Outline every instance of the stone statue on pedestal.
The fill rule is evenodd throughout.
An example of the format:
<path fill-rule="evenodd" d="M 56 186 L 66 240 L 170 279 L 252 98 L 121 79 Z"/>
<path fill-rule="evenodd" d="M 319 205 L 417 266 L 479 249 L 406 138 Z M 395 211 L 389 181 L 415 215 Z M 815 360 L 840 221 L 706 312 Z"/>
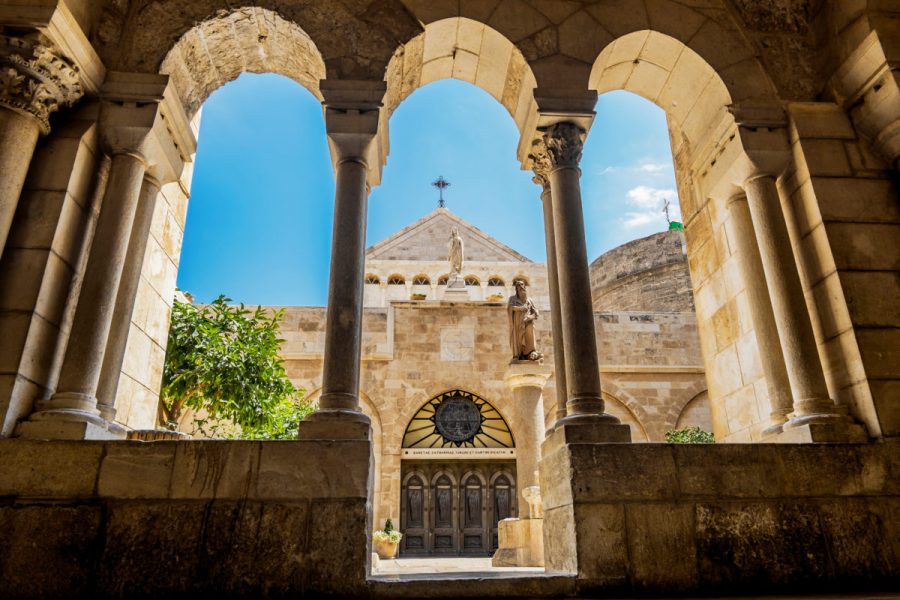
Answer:
<path fill-rule="evenodd" d="M 464 244 L 457 227 L 452 227 L 448 245 L 448 254 L 450 266 L 450 277 L 454 279 L 459 277 L 462 271 Z"/>
<path fill-rule="evenodd" d="M 510 344 L 514 360 L 528 360 L 535 361 L 539 360 L 544 356 L 536 350 L 534 332 L 534 321 L 540 316 L 532 300 L 527 297 L 526 285 L 523 280 L 516 280 L 514 284 L 516 293 L 509 298 L 507 311 L 509 320 L 510 338 Z"/>

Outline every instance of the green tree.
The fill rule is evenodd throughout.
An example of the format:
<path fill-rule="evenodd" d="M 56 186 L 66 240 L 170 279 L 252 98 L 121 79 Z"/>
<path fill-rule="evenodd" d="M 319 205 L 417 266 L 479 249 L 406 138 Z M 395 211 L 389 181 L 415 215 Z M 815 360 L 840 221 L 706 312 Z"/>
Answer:
<path fill-rule="evenodd" d="M 713 434 L 705 431 L 697 427 L 688 428 L 668 431 L 665 436 L 668 443 L 695 444 L 708 444 L 715 443 L 715 439 Z"/>
<path fill-rule="evenodd" d="M 221 295 L 210 304 L 200 305 L 174 300 L 159 407 L 160 419 L 167 426 L 174 427 L 186 408 L 205 414 L 205 418 L 194 422 L 198 429 L 206 434 L 253 439 L 282 439 L 296 437 L 298 423 L 314 409 L 304 400 L 302 390 L 296 389 L 286 375 L 279 352 L 283 340 L 278 337 L 283 310 L 270 314 L 261 308 L 251 312 L 242 305 L 229 305 L 230 299 Z M 227 422 L 239 426 L 240 432 L 227 426 Z"/>

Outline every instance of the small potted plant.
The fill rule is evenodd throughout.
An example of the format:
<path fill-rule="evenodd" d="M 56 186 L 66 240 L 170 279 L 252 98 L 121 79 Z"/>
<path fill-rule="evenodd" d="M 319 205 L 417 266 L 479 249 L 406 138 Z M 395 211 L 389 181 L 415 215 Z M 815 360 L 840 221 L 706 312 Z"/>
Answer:
<path fill-rule="evenodd" d="M 387 519 L 383 530 L 375 531 L 373 535 L 373 541 L 374 549 L 380 559 L 391 559 L 395 557 L 399 543 L 402 538 L 402 534 L 398 531 L 394 529 L 391 519 Z"/>

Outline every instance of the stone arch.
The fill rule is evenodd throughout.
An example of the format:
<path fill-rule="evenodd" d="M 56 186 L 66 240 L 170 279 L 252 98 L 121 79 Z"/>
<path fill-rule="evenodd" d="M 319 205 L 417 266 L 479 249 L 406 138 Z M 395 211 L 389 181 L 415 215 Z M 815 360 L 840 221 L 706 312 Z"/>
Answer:
<path fill-rule="evenodd" d="M 415 90 L 434 81 L 451 78 L 469 82 L 485 91 L 502 104 L 514 121 L 520 133 L 536 110 L 532 92 L 537 83 L 522 53 L 507 37 L 489 25 L 474 19 L 462 17 L 452 17 L 428 22 L 423 32 L 410 39 L 397 49 L 387 67 L 385 78 L 387 82 L 385 101 L 386 114 L 390 115 Z"/>
<path fill-rule="evenodd" d="M 606 412 L 620 419 L 622 423 L 629 425 L 631 429 L 633 442 L 647 442 L 651 440 L 640 420 L 627 404 L 616 397 L 604 391 L 602 395 L 605 402 Z"/>
<path fill-rule="evenodd" d="M 300 84 L 321 101 L 322 97 L 319 87 L 320 81 L 325 78 L 326 70 L 323 58 L 312 38 L 294 22 L 288 21 L 272 10 L 256 7 L 246 7 L 203 20 L 184 33 L 166 54 L 159 67 L 160 72 L 171 77 L 189 116 L 193 116 L 211 93 L 226 83 L 235 79 L 243 72 L 264 73 L 276 73 L 287 77 Z"/>
<path fill-rule="evenodd" d="M 397 40 L 409 40 L 422 31 L 422 25 L 399 0 L 381 0 L 376 3 L 361 3 L 336 1 L 324 3 L 319 0 L 295 0 L 289 3 L 278 0 L 254 0 L 245 3 L 228 0 L 199 0 L 188 2 L 181 0 L 133 0 L 129 11 L 108 11 L 101 26 L 103 30 L 114 33 L 98 37 L 98 52 L 106 65 L 114 70 L 154 73 L 158 71 L 171 47 L 183 36 L 198 24 L 252 9 L 261 9 L 277 14 L 286 23 L 302 28 L 320 52 L 330 78 L 380 80 L 396 48 Z M 218 49 L 238 57 L 245 48 L 253 52 L 259 49 L 260 42 L 249 22 L 237 23 L 237 37 L 227 36 L 230 40 Z M 245 26 L 250 31 L 250 36 L 243 36 Z"/>
<path fill-rule="evenodd" d="M 708 394 L 706 389 L 693 397 L 685 404 L 678 416 L 673 428 L 678 429 L 689 427 L 697 426 L 706 431 L 712 432 L 712 418 Z"/>

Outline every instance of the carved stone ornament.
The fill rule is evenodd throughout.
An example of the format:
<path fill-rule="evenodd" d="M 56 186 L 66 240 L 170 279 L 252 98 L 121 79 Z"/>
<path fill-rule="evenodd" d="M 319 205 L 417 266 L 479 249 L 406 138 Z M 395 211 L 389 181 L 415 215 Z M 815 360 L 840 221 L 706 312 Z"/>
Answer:
<path fill-rule="evenodd" d="M 543 131 L 543 141 L 548 159 L 552 169 L 561 168 L 578 168 L 582 153 L 585 131 L 574 123 L 562 122 L 552 125 Z"/>
<path fill-rule="evenodd" d="M 545 191 L 550 188 L 549 174 L 553 167 L 542 136 L 533 141 L 531 151 L 528 155 L 532 162 L 532 170 L 534 174 L 532 181 L 537 184 L 542 186 Z"/>
<path fill-rule="evenodd" d="M 0 34 L 0 105 L 20 113 L 31 115 L 38 120 L 42 133 L 46 135 L 50 132 L 49 115 L 61 106 L 71 106 L 83 96 L 84 90 L 80 82 L 78 68 L 60 55 L 38 36 L 13 37 Z"/>

